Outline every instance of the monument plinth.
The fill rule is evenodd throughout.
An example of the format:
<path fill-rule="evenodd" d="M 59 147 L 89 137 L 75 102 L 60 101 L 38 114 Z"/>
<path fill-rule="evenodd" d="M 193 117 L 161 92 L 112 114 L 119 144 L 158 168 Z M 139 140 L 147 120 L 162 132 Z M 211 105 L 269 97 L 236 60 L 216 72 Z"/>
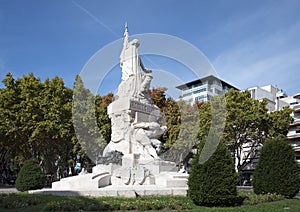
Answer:
<path fill-rule="evenodd" d="M 136 39 L 129 41 L 128 28 L 126 25 L 123 47 L 120 57 L 120 65 L 122 69 L 122 80 L 119 86 L 115 99 L 108 107 L 108 114 L 111 120 L 112 129 L 111 140 L 104 150 L 101 164 L 99 164 L 93 168 L 93 173 L 63 179 L 59 182 L 53 183 L 53 189 L 67 190 L 82 189 L 94 190 L 97 189 L 104 196 L 111 196 L 107 192 L 116 192 L 114 196 L 125 194 L 124 190 L 134 191 L 137 195 L 185 195 L 187 188 L 187 174 L 178 173 L 175 162 L 165 161 L 160 159 L 157 153 L 162 143 L 157 139 L 167 130 L 166 126 L 162 126 L 160 122 L 161 116 L 160 109 L 153 104 L 149 95 L 149 90 L 152 78 L 152 71 L 145 68 L 139 56 L 138 49 L 140 42 Z"/>

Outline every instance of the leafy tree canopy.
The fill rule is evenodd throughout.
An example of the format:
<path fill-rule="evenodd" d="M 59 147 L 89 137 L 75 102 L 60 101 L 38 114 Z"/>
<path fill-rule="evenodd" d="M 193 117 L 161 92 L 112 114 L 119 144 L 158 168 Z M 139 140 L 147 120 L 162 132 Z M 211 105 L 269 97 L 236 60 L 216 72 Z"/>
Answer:
<path fill-rule="evenodd" d="M 241 171 L 247 164 L 249 160 L 257 152 L 257 147 L 263 144 L 266 139 L 278 135 L 286 135 L 287 132 L 292 119 L 289 114 L 292 112 L 290 108 L 285 108 L 279 111 L 268 113 L 266 107 L 267 101 L 260 101 L 252 99 L 248 91 L 242 92 L 232 89 L 225 95 L 226 105 L 226 122 L 223 134 L 223 139 L 230 150 L 237 159 L 236 164 L 238 171 Z M 202 139 L 206 137 L 210 129 L 212 117 L 219 117 L 224 114 L 224 110 L 215 110 L 214 116 L 212 116 L 212 103 L 220 97 L 216 97 L 211 101 L 206 103 L 201 107 L 200 112 L 199 125 L 200 127 L 198 133 L 199 138 Z M 249 149 L 246 155 L 242 156 L 243 148 L 247 145 Z"/>

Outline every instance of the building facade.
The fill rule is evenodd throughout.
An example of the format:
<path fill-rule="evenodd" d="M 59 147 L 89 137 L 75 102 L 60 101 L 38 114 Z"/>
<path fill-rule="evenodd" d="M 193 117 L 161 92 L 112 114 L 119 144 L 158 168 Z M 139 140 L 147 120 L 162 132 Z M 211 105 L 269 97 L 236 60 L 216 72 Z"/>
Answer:
<path fill-rule="evenodd" d="M 293 123 L 290 125 L 289 132 L 288 131 L 287 137 L 291 142 L 291 144 L 295 150 L 296 154 L 296 159 L 299 164 L 300 164 L 300 93 L 293 96 L 289 96 L 281 99 L 282 101 L 286 102 L 293 111 L 292 114 L 292 116 L 294 119 Z"/>
<path fill-rule="evenodd" d="M 191 104 L 192 104 L 196 101 L 201 102 L 206 102 L 210 100 L 215 96 L 228 92 L 231 88 L 237 89 L 237 88 L 216 77 L 216 76 L 211 75 L 206 77 L 205 77 L 180 85 L 176 87 L 182 91 L 182 95 L 180 97 L 182 100 Z"/>
<path fill-rule="evenodd" d="M 246 89 L 250 92 L 252 98 L 256 100 L 261 100 L 265 99 L 267 102 L 267 106 L 266 106 L 269 112 L 276 111 L 274 110 L 279 110 L 285 106 L 289 106 L 287 105 L 289 104 L 284 101 L 281 99 L 287 97 L 287 94 L 280 89 L 271 85 L 266 85 L 268 86 L 259 87 L 257 86 Z"/>
<path fill-rule="evenodd" d="M 296 153 L 296 159 L 299 164 L 300 164 L 300 93 L 293 96 L 289 96 L 284 92 L 282 90 L 271 85 L 266 85 L 268 86 L 258 87 L 258 86 L 246 89 L 250 92 L 252 98 L 257 100 L 261 100 L 263 99 L 267 100 L 267 108 L 269 112 L 280 110 L 285 106 L 289 106 L 293 111 L 291 115 L 294 119 L 293 123 L 291 124 L 288 132 L 287 137 L 291 142 L 291 144 L 294 148 Z"/>

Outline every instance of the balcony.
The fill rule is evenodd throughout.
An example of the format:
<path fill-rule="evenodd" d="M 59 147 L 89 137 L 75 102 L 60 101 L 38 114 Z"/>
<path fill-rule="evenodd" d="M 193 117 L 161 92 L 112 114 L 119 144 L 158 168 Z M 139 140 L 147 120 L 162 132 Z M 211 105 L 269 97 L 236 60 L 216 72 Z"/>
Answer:
<path fill-rule="evenodd" d="M 295 99 L 300 99 L 300 93 L 296 94 L 294 96 Z"/>
<path fill-rule="evenodd" d="M 208 89 L 208 84 L 202 84 L 204 85 L 194 87 L 186 90 L 182 92 L 183 97 L 186 96 L 192 95 L 196 93 L 203 92 L 207 91 Z"/>
<path fill-rule="evenodd" d="M 290 139 L 300 138 L 300 133 L 298 134 L 293 134 L 287 135 L 287 138 Z"/>
<path fill-rule="evenodd" d="M 300 119 L 295 119 L 293 123 L 290 124 L 290 126 L 296 126 L 300 125 Z"/>
<path fill-rule="evenodd" d="M 298 105 L 294 105 L 293 108 L 294 112 L 297 112 L 295 113 L 300 112 L 300 104 L 296 104 Z"/>
<path fill-rule="evenodd" d="M 300 141 L 295 141 L 293 142 L 292 140 L 291 145 L 294 149 L 295 151 L 299 151 L 300 149 Z"/>

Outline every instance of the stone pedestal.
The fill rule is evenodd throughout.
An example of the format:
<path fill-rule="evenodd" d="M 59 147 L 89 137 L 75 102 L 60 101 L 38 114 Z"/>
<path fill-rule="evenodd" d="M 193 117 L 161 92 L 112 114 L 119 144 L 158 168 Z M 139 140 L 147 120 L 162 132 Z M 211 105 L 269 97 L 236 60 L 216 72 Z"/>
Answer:
<path fill-rule="evenodd" d="M 122 97 L 111 103 L 108 107 L 108 114 L 111 119 L 112 126 L 112 130 L 111 141 L 104 150 L 104 155 L 108 152 L 116 150 L 121 152 L 124 154 L 130 154 L 135 153 L 140 154 L 140 158 L 152 158 L 154 151 L 151 145 L 151 138 L 145 138 L 150 136 L 147 135 L 147 127 L 141 128 L 143 127 L 137 128 L 135 124 L 139 124 L 143 123 L 149 125 L 157 123 L 160 118 L 160 112 L 159 108 L 151 104 L 141 103 L 136 99 L 128 97 Z M 140 142 L 135 138 L 139 137 L 144 142 Z M 156 137 L 163 133 L 163 129 L 159 135 L 155 135 Z M 161 129 L 159 129 L 155 129 L 157 131 Z"/>
<path fill-rule="evenodd" d="M 177 172 L 176 163 L 161 160 L 157 155 L 154 144 L 160 143 L 157 139 L 164 131 L 166 128 L 160 126 L 159 122 L 160 116 L 160 112 L 159 108 L 151 104 L 138 101 L 136 98 L 122 97 L 111 103 L 108 107 L 108 114 L 112 122 L 112 137 L 111 141 L 104 150 L 104 155 L 109 152 L 114 151 L 119 151 L 123 153 L 122 162 L 122 166 L 111 171 L 112 177 L 112 185 L 156 185 L 157 181 L 156 178 L 163 172 Z"/>

